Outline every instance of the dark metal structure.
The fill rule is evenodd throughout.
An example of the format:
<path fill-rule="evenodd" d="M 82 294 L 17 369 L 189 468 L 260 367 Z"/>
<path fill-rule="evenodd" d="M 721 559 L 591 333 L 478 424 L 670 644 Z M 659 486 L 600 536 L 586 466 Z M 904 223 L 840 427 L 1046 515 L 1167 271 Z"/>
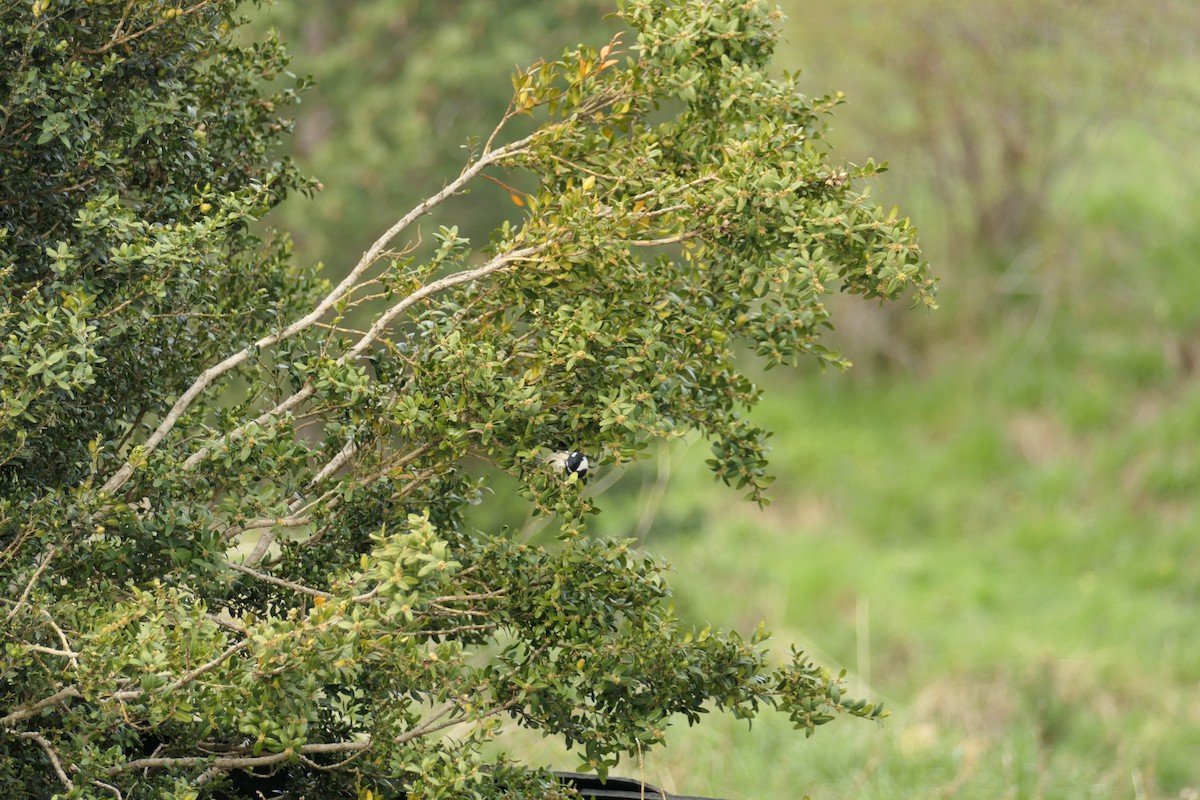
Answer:
<path fill-rule="evenodd" d="M 557 777 L 573 786 L 580 796 L 589 800 L 714 800 L 716 799 L 687 795 L 672 794 L 637 780 L 610 776 L 603 782 L 596 776 L 591 774 L 554 771 Z"/>

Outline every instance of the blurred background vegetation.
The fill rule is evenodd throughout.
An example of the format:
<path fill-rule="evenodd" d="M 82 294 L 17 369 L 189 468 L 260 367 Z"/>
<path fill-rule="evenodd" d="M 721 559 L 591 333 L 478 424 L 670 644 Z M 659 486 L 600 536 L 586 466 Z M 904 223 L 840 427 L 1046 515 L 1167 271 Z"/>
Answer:
<path fill-rule="evenodd" d="M 915 218 L 942 288 L 938 313 L 908 312 L 835 297 L 836 342 L 857 366 L 844 375 L 804 365 L 759 376 L 766 396 L 755 416 L 774 430 L 774 504 L 760 511 L 712 482 L 704 442 L 674 448 L 619 476 L 600 470 L 592 488 L 605 491 L 595 529 L 606 536 L 638 536 L 676 566 L 676 607 L 699 624 L 774 630 L 781 658 L 789 641 L 848 671 L 856 689 L 891 706 L 893 716 L 882 729 L 843 720 L 808 741 L 767 717 L 751 733 L 730 718 L 673 733 L 665 750 L 617 770 L 675 790 L 724 797 L 1200 798 L 1200 509 L 1195 500 L 1200 478 L 1200 165 L 1195 144 L 1200 138 L 1200 7 L 1191 0 L 1145 2 L 788 0 L 780 69 L 801 70 L 806 93 L 847 92 L 828 138 L 844 160 L 888 159 L 893 169 L 874 191 Z M 393 220 L 459 172 L 471 138 L 486 137 L 508 101 L 511 71 L 577 42 L 603 45 L 620 26 L 607 0 L 360 0 L 265 7 L 255 24 L 278 26 L 292 44 L 295 71 L 317 77 L 297 120 L 294 155 L 326 188 L 313 200 L 294 199 L 273 220 L 294 232 L 300 258 L 324 262 L 334 278 Z M 463 198 L 440 219 L 480 241 L 495 223 L 518 212 L 500 187 Z M 509 743 L 532 763 L 572 767 L 551 744 L 518 736 Z M 495 508 L 480 524 L 527 524 L 498 481 Z"/>

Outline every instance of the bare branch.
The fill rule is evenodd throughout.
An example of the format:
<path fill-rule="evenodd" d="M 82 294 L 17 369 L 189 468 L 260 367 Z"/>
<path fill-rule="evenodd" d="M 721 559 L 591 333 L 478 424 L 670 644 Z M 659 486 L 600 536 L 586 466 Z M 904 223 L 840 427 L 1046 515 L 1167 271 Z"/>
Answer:
<path fill-rule="evenodd" d="M 45 195 L 59 193 L 67 193 L 84 188 L 96 181 L 97 177 L 91 177 L 81 182 L 71 185 L 41 190 L 40 194 Z M 24 195 L 16 197 L 0 200 L 0 206 L 11 205 L 26 201 L 29 196 Z"/>
<path fill-rule="evenodd" d="M 445 289 L 474 281 L 503 269 L 518 261 L 527 259 L 545 250 L 549 245 L 542 244 L 515 250 L 495 256 L 480 268 L 461 271 L 432 282 L 413 292 L 391 307 L 376 320 L 368 332 L 349 350 L 338 361 L 344 363 L 360 355 L 389 327 L 393 320 L 418 302 Z"/>
<path fill-rule="evenodd" d="M 72 647 L 65 634 L 62 630 L 56 623 L 54 619 L 47 609 L 40 608 L 41 614 L 46 622 L 54 631 L 58 637 L 62 645 L 62 651 L 67 656 L 72 667 L 78 670 L 79 666 L 77 659 L 78 654 L 74 652 Z"/>
<path fill-rule="evenodd" d="M 489 610 L 461 609 L 453 608 L 431 601 L 429 604 L 429 608 L 437 612 L 443 612 L 439 614 L 432 613 L 429 615 L 442 618 L 458 616 L 479 617 L 486 617 L 492 615 L 493 612 Z"/>
<path fill-rule="evenodd" d="M 378 318 L 372 326 L 351 349 L 341 355 L 336 363 L 344 364 L 358 357 L 379 338 L 390 325 L 392 321 L 422 299 L 450 287 L 473 281 L 503 269 L 513 263 L 530 257 L 546 249 L 547 245 L 543 244 L 517 250 L 493 257 L 487 264 L 475 269 L 461 271 L 423 286 L 394 305 Z M 256 418 L 253 424 L 265 425 L 274 417 L 292 410 L 315 392 L 312 382 L 307 382 L 303 388 L 281 402 L 275 407 Z M 184 462 L 185 469 L 194 468 L 211 454 L 210 448 L 202 448 Z M 351 442 L 338 454 L 348 460 L 357 449 L 357 444 Z M 332 463 L 320 472 L 322 479 L 336 470 Z M 225 441 L 247 426 L 243 426 L 223 437 L 221 441 Z M 266 554 L 265 546 L 258 560 Z"/>
<path fill-rule="evenodd" d="M 406 637 L 423 637 L 446 636 L 455 636 L 463 633 L 493 630 L 499 628 L 499 623 L 477 623 L 450 627 L 443 629 L 424 629 L 412 631 L 405 631 L 400 634 L 401 638 Z"/>
<path fill-rule="evenodd" d="M 241 564 L 231 562 L 227 565 L 234 570 L 250 576 L 258 580 L 274 585 L 290 589 L 299 593 L 327 599 L 334 597 L 331 593 L 301 585 L 297 583 L 262 573 Z"/>
<path fill-rule="evenodd" d="M 301 754 L 297 754 L 298 759 L 307 766 L 315 770 L 326 772 L 333 772 L 344 768 L 367 751 L 366 749 L 355 752 L 334 764 L 328 765 L 321 765 Z"/>
<path fill-rule="evenodd" d="M 455 725 L 460 724 L 467 720 L 453 719 L 436 724 L 432 724 L 438 717 L 443 716 L 458 706 L 450 705 L 418 727 L 394 739 L 395 743 L 400 744 L 423 735 L 436 732 Z M 518 704 L 519 699 L 515 698 L 479 715 L 479 720 L 505 712 Z"/>
<path fill-rule="evenodd" d="M 418 205 L 386 231 L 370 246 L 347 276 L 323 298 L 311 312 L 279 331 L 264 337 L 204 371 L 180 397 L 142 447 L 144 453 L 152 452 L 175 426 L 199 395 L 220 377 L 248 360 L 252 354 L 293 336 L 316 323 L 356 286 L 363 274 L 377 259 L 392 240 L 416 220 L 458 192 L 471 180 L 487 167 L 525 149 L 537 134 L 534 134 L 484 154 L 441 190 Z M 133 474 L 135 468 L 128 460 L 102 487 L 103 492 L 111 494 L 119 490 Z M 364 349 L 375 337 L 365 337 Z"/>
<path fill-rule="evenodd" d="M 210 755 L 196 756 L 158 757 L 154 756 L 136 759 L 108 769 L 106 773 L 110 776 L 137 770 L 207 765 L 212 770 L 249 769 L 281 764 L 293 758 L 300 760 L 304 756 L 347 753 L 360 753 L 371 748 L 375 742 L 370 737 L 361 740 L 327 743 L 312 743 L 280 752 L 256 756 L 232 755 L 214 757 Z M 462 719 L 444 719 L 459 706 L 450 703 L 432 714 L 411 730 L 392 739 L 395 744 L 402 744 L 422 736 L 431 734 L 466 721 Z M 496 715 L 514 707 L 519 702 L 515 698 L 480 715 L 480 719 Z"/>
<path fill-rule="evenodd" d="M 430 732 L 435 731 L 454 723 L 454 720 L 445 725 L 437 725 L 436 723 L 454 710 L 456 706 L 452 704 L 447 704 L 442 708 L 435 712 L 425 719 L 422 723 L 411 730 L 394 738 L 394 743 L 401 744 L 411 740 Z"/>
<path fill-rule="evenodd" d="M 251 640 L 245 639 L 231 646 L 213 659 L 183 675 L 174 681 L 157 691 L 163 694 L 168 695 L 207 672 L 215 668 L 232 656 L 249 646 Z M 117 692 L 110 696 L 110 700 L 125 701 L 135 700 L 146 694 L 146 690 L 139 689 Z"/>
<path fill-rule="evenodd" d="M 432 282 L 413 292 L 384 312 L 354 346 L 340 356 L 336 363 L 344 364 L 357 358 L 371 346 L 387 329 L 394 320 L 418 302 L 445 289 L 470 282 L 502 270 L 519 261 L 530 259 L 547 248 L 549 244 L 541 244 L 498 255 L 482 266 L 474 269 L 461 271 Z M 276 415 L 289 411 L 315 392 L 310 381 L 304 387 L 258 418 L 255 422 L 262 425 Z M 323 478 L 331 474 L 357 451 L 357 444 L 351 441 L 318 474 Z M 276 538 L 272 529 L 261 537 L 248 561 L 252 565 L 259 564 Z M 203 447 L 184 462 L 185 469 L 194 467 L 210 455 L 211 451 Z M 222 437 L 224 442 L 238 432 L 240 428 Z"/>
<path fill-rule="evenodd" d="M 352 458 L 357 453 L 358 447 L 358 443 L 351 438 L 343 447 L 311 480 L 310 485 L 317 485 L 334 473 Z M 369 335 L 364 333 L 363 336 Z"/>
<path fill-rule="evenodd" d="M 34 731 L 22 731 L 15 734 L 20 738 L 33 741 L 41 747 L 51 762 L 55 772 L 63 785 L 69 792 L 74 790 L 74 784 L 63 769 L 61 762 L 51 743 L 39 733 Z"/>
<path fill-rule="evenodd" d="M 251 554 L 246 560 L 246 566 L 257 566 L 264 560 L 277 535 L 274 528 L 281 527 L 289 527 L 310 522 L 312 517 L 290 517 L 276 521 L 266 520 L 256 521 L 233 533 L 224 535 L 227 540 L 251 528 L 270 528 L 260 538 Z M 310 482 L 308 486 L 315 486 L 332 474 L 357 452 L 357 443 L 352 442 L 347 444 L 331 461 L 324 466 Z M 433 443 L 425 443 L 405 455 L 388 468 L 394 470 L 412 461 L 431 448 Z M 290 508 L 293 513 L 304 508 L 311 508 L 334 493 L 331 489 L 315 500 L 306 504 L 301 501 L 294 502 Z M 330 509 L 338 505 L 339 499 L 334 497 L 325 508 Z M 377 475 L 372 476 L 369 480 L 374 480 L 387 471 L 382 471 Z"/>
<path fill-rule="evenodd" d="M 253 550 L 246 560 L 247 565 L 256 566 L 261 563 L 268 553 L 277 536 L 276 529 L 272 528 L 263 532 L 256 543 Z"/>
<path fill-rule="evenodd" d="M 315 387 L 308 381 L 302 388 L 272 408 L 253 420 L 251 424 L 261 427 L 268 425 L 273 419 L 294 409 L 315 393 Z M 193 469 L 209 457 L 212 452 L 210 448 L 205 447 L 192 454 L 183 464 L 185 470 Z M 222 437 L 218 442 L 222 444 L 226 442 L 236 433 L 245 429 L 248 425 L 244 425 Z"/>
<path fill-rule="evenodd" d="M 246 523 L 240 527 L 234 527 L 222 535 L 225 540 L 231 539 L 242 533 L 258 529 L 279 527 L 283 528 L 298 527 L 310 523 L 313 518 L 309 515 L 268 518 L 263 518 Z"/>
<path fill-rule="evenodd" d="M 73 661 L 77 658 L 79 654 L 75 652 L 67 650 L 62 650 L 34 644 L 30 644 L 25 647 L 29 650 L 70 659 Z"/>
<path fill-rule="evenodd" d="M 45 571 L 54 557 L 57 553 L 56 547 L 51 545 L 46 550 L 41 563 L 30 579 L 15 606 L 10 610 L 5 619 L 6 624 L 11 622 L 13 618 L 17 615 L 27 600 L 34 586 L 41 576 Z"/>
<path fill-rule="evenodd" d="M 34 716 L 44 709 L 69 698 L 79 698 L 83 696 L 75 686 L 71 685 L 64 688 L 54 694 L 39 701 L 21 707 L 5 716 L 0 718 L 0 727 L 8 727 L 15 723 Z"/>
<path fill-rule="evenodd" d="M 442 596 L 433 598 L 432 603 L 444 603 L 460 601 L 470 601 L 499 598 L 507 595 L 508 591 L 502 589 L 489 592 L 480 593 Z M 466 573 L 464 572 L 459 573 L 460 576 Z"/>
<path fill-rule="evenodd" d="M 221 616 L 210 612 L 206 614 L 208 619 L 224 629 L 241 634 L 245 635 L 247 630 L 244 624 L 238 620 Z"/>
<path fill-rule="evenodd" d="M 688 231 L 672 236 L 664 237 L 656 239 L 640 240 L 630 240 L 626 243 L 632 247 L 649 247 L 662 246 L 680 242 L 700 236 L 700 233 L 695 231 Z"/>
<path fill-rule="evenodd" d="M 94 779 L 89 782 L 93 785 L 103 788 L 111 793 L 119 800 L 124 800 L 124 796 L 118 788 L 112 785 L 99 780 Z"/>
<path fill-rule="evenodd" d="M 221 770 L 253 768 L 263 766 L 269 766 L 286 762 L 298 753 L 309 754 L 351 752 L 369 748 L 372 743 L 370 739 L 365 740 L 327 744 L 309 744 L 295 750 L 290 750 L 258 756 L 204 756 L 148 757 L 136 759 L 108 769 L 107 774 L 112 776 L 131 771 L 172 767 L 186 767 L 204 765 Z"/>

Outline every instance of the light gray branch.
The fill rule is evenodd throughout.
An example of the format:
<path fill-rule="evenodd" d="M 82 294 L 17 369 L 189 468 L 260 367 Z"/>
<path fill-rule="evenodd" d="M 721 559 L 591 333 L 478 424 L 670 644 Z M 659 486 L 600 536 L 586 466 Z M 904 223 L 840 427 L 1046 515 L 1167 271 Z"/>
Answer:
<path fill-rule="evenodd" d="M 391 241 L 416 220 L 455 194 L 487 167 L 525 149 L 537 134 L 534 134 L 484 154 L 441 190 L 418 205 L 386 231 L 370 246 L 347 276 L 323 298 L 311 312 L 279 331 L 264 337 L 205 370 L 179 398 L 141 448 L 145 454 L 154 451 L 200 395 L 220 377 L 249 360 L 252 354 L 293 336 L 316 323 L 356 286 L 363 274 L 380 256 Z M 119 490 L 133 474 L 135 467 L 128 461 L 103 484 L 102 491 L 111 494 Z"/>
<path fill-rule="evenodd" d="M 79 698 L 83 696 L 75 686 L 71 685 L 64 688 L 54 694 L 39 701 L 21 707 L 5 716 L 0 718 L 0 728 L 10 726 L 15 723 L 31 717 L 48 707 L 69 698 Z"/>
<path fill-rule="evenodd" d="M 331 593 L 309 587 L 290 581 L 259 572 L 245 565 L 229 562 L 227 566 L 236 571 L 248 575 L 258 580 L 295 591 L 307 595 L 329 599 L 333 597 Z"/>
<path fill-rule="evenodd" d="M 9 612 L 6 616 L 5 621 L 7 625 L 19 612 L 27 600 L 35 584 L 48 567 L 57 552 L 56 548 L 52 545 L 46 549 L 41 562 L 26 586 L 16 604 Z"/>
<path fill-rule="evenodd" d="M 33 741 L 41 747 L 48 757 L 59 780 L 68 791 L 74 790 L 74 784 L 65 772 L 58 756 L 51 743 L 39 733 L 34 731 L 16 732 L 17 737 Z"/>

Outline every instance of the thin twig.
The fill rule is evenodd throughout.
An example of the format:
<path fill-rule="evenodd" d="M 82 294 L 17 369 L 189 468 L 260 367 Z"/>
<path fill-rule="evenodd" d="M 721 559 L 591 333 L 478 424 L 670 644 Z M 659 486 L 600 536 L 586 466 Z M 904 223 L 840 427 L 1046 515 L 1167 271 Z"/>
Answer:
<path fill-rule="evenodd" d="M 432 603 L 443 603 L 459 601 L 471 601 L 489 599 L 493 599 L 504 596 L 509 592 L 502 589 L 489 592 L 470 594 L 443 596 L 433 598 Z M 457 574 L 460 576 L 467 574 L 465 570 Z"/>
<path fill-rule="evenodd" d="M 279 752 L 257 756 L 246 756 L 238 755 L 213 757 L 209 756 L 148 757 L 137 759 L 109 768 L 106 773 L 111 776 L 135 770 L 205 765 L 221 770 L 254 768 L 284 763 L 295 756 L 358 752 L 371 748 L 373 739 L 367 738 L 362 740 L 328 743 L 311 743 Z M 451 720 L 438 724 L 440 720 L 457 707 L 451 704 L 436 712 L 412 730 L 395 737 L 394 742 L 400 744 L 455 724 L 459 720 Z M 499 713 L 504 707 L 499 707 L 488 714 Z"/>
<path fill-rule="evenodd" d="M 75 652 L 67 650 L 62 650 L 34 644 L 25 645 L 28 650 L 44 653 L 50 655 L 67 658 L 73 661 L 77 658 L 79 654 Z"/>
<path fill-rule="evenodd" d="M 499 623 L 478 623 L 450 627 L 443 629 L 425 629 L 410 631 L 405 631 L 399 634 L 400 638 L 407 637 L 416 637 L 455 636 L 463 633 L 490 630 L 494 630 L 499 627 Z"/>
<path fill-rule="evenodd" d="M 632 247 L 649 247 L 662 246 L 680 242 L 700 236 L 700 233 L 696 231 L 689 231 L 675 235 L 658 239 L 638 240 L 630 240 L 625 243 Z"/>
<path fill-rule="evenodd" d="M 184 685 L 191 682 L 201 675 L 213 669 L 232 656 L 249 646 L 251 640 L 247 639 L 229 647 L 217 657 L 185 674 L 161 690 L 162 694 L 169 695 Z"/>
<path fill-rule="evenodd" d="M 297 758 L 307 766 L 318 771 L 331 772 L 336 771 L 345 767 L 349 764 L 363 755 L 367 750 L 363 749 L 355 752 L 349 756 L 334 764 L 328 765 L 321 765 L 301 754 L 297 754 Z"/>
<path fill-rule="evenodd" d="M 506 268 L 516 262 L 527 259 L 545 250 L 550 245 L 542 244 L 515 250 L 495 256 L 484 265 L 475 269 L 461 271 L 432 282 L 415 291 L 391 307 L 376 320 L 367 334 L 338 360 L 339 363 L 345 363 L 359 356 L 388 328 L 393 320 L 419 301 L 448 288 L 471 282 Z"/>
<path fill-rule="evenodd" d="M 7 727 L 37 714 L 44 709 L 69 698 L 79 698 L 83 696 L 75 686 L 71 685 L 64 688 L 54 694 L 39 701 L 21 707 L 5 716 L 0 718 L 0 728 Z"/>
<path fill-rule="evenodd" d="M 98 178 L 92 177 L 71 186 L 58 187 L 42 190 L 39 194 L 44 195 L 71 192 L 85 187 L 95 182 Z M 28 196 L 22 196 L 0 201 L 0 206 L 13 205 L 28 199 Z"/>
<path fill-rule="evenodd" d="M 431 613 L 430 616 L 438 617 L 442 618 L 460 616 L 477 617 L 485 617 L 490 616 L 493 612 L 489 610 L 465 609 L 458 609 L 445 606 L 435 602 L 429 602 L 428 607 L 434 611 L 444 612 L 440 614 Z"/>
<path fill-rule="evenodd" d="M 57 553 L 56 547 L 52 545 L 46 549 L 42 562 L 28 582 L 17 603 L 8 613 L 5 620 L 6 624 L 11 622 L 13 618 L 17 615 L 27 600 L 35 584 L 48 567 L 51 561 Z"/>
<path fill-rule="evenodd" d="M 107 774 L 112 776 L 131 771 L 176 767 L 186 767 L 206 765 L 223 770 L 252 768 L 283 763 L 290 759 L 296 754 L 352 752 L 369 748 L 372 743 L 370 739 L 326 744 L 308 744 L 298 748 L 260 756 L 222 756 L 214 758 L 209 756 L 149 757 L 136 759 L 108 769 Z"/>
<path fill-rule="evenodd" d="M 381 336 L 395 318 L 419 301 L 450 287 L 473 281 L 503 269 L 515 262 L 526 259 L 544 250 L 548 245 L 542 244 L 495 256 L 487 264 L 475 269 L 461 271 L 432 282 L 415 291 L 394 305 L 378 318 L 367 333 L 363 335 L 353 347 L 337 359 L 337 364 L 343 365 L 357 358 Z M 310 381 L 300 390 L 257 418 L 253 423 L 261 426 L 267 424 L 271 419 L 294 408 L 313 394 L 315 389 Z M 211 454 L 211 448 L 202 448 L 184 461 L 185 470 L 195 467 Z M 248 426 L 244 425 L 222 437 L 219 443 L 223 443 Z M 357 445 L 350 443 L 346 446 L 356 449 Z"/>
<path fill-rule="evenodd" d="M 124 800 L 123 794 L 121 792 L 117 787 L 96 779 L 89 780 L 92 785 L 93 785 L 103 788 L 111 793 L 119 800 Z"/>
<path fill-rule="evenodd" d="M 286 413 L 298 406 L 315 393 L 315 388 L 310 380 L 299 390 L 271 409 L 265 412 L 251 422 L 221 437 L 215 446 L 223 446 L 235 435 L 251 425 L 263 427 L 269 424 L 273 419 Z M 185 470 L 193 469 L 209 457 L 213 449 L 205 446 L 185 460 L 183 466 Z"/>
<path fill-rule="evenodd" d="M 329 599 L 335 597 L 331 593 L 309 587 L 290 581 L 262 573 L 241 564 L 230 562 L 227 566 L 236 571 L 248 575 L 258 580 L 311 596 Z"/>
<path fill-rule="evenodd" d="M 65 634 L 45 608 L 40 609 L 48 625 L 54 630 L 63 646 L 63 650 L 70 653 L 69 657 L 71 665 L 78 670 L 79 666 L 77 659 L 77 654 L 72 651 L 72 648 Z"/>
<path fill-rule="evenodd" d="M 158 691 L 164 695 L 168 695 L 194 680 L 201 675 L 214 669 L 235 654 L 247 648 L 252 640 L 245 639 L 229 647 L 219 655 L 213 659 L 183 675 Z M 125 702 L 137 699 L 146 694 L 146 690 L 139 689 L 135 690 L 128 690 L 114 693 L 107 699 Z"/>

